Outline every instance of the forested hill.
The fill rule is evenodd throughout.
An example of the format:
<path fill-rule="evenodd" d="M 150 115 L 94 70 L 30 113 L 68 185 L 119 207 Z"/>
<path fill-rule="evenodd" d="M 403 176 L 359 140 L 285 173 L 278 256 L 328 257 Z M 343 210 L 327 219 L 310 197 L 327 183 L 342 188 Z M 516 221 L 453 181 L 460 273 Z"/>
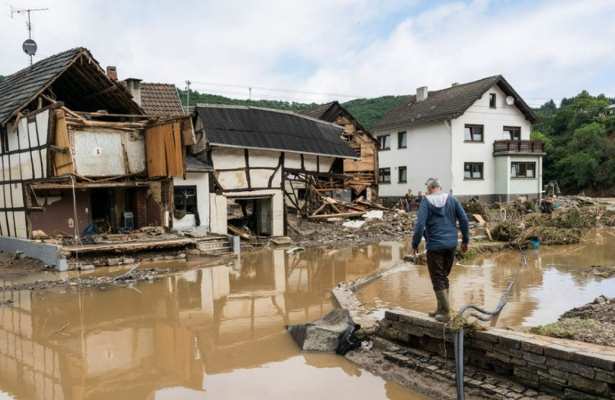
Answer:
<path fill-rule="evenodd" d="M 381 96 L 383 97 L 357 99 L 342 103 L 359 121 L 363 125 L 368 129 L 372 127 L 387 111 L 398 105 L 402 101 L 408 97 L 405 96 Z M 190 104 L 194 105 L 198 103 L 246 105 L 294 111 L 300 111 L 310 109 L 320 105 L 316 103 L 309 103 L 293 102 L 270 100 L 254 100 L 234 99 L 222 96 L 192 91 L 190 93 Z M 183 104 L 186 105 L 186 91 L 180 90 L 180 96 Z"/>
<path fill-rule="evenodd" d="M 538 116 L 538 121 L 534 126 L 533 138 L 545 141 L 547 154 L 544 159 L 544 183 L 556 179 L 565 193 L 578 193 L 584 191 L 588 194 L 603 195 L 615 195 L 615 110 L 608 110 L 609 104 L 615 103 L 615 99 L 609 99 L 603 95 L 593 96 L 584 91 L 574 97 L 563 99 L 559 105 L 551 100 L 535 110 Z M 385 113 L 405 100 L 407 96 L 385 96 L 373 98 L 357 99 L 342 103 L 367 129 L 371 128 Z M 314 107 L 319 104 L 263 100 L 241 100 L 191 91 L 190 103 L 235 104 L 256 106 L 295 111 L 300 111 Z M 185 92 L 180 92 L 184 104 L 186 103 Z"/>

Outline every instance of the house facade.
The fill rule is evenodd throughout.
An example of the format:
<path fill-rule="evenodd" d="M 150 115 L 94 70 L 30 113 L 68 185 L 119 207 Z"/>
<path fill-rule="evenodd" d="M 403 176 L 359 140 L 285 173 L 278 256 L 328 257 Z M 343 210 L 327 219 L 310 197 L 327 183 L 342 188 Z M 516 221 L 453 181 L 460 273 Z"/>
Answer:
<path fill-rule="evenodd" d="M 194 180 L 195 185 L 209 184 L 209 196 L 197 199 L 197 208 L 209 209 L 209 223 L 211 232 L 223 234 L 230 232 L 243 237 L 250 235 L 263 236 L 281 236 L 285 234 L 286 212 L 286 199 L 296 196 L 294 189 L 288 182 L 298 175 L 328 175 L 337 161 L 357 158 L 356 153 L 341 138 L 342 127 L 298 114 L 283 111 L 253 107 L 214 105 L 197 105 L 195 112 L 195 122 L 196 144 L 191 147 L 191 156 L 202 163 L 211 163 L 213 170 L 207 181 Z"/>
<path fill-rule="evenodd" d="M 544 149 L 542 142 L 530 140 L 530 135 L 535 116 L 531 109 L 502 76 L 495 76 L 463 84 L 455 84 L 449 88 L 430 92 L 426 87 L 417 89 L 417 94 L 409 97 L 401 105 L 387 113 L 373 128 L 380 143 L 379 162 L 379 195 L 386 201 L 396 201 L 410 190 L 415 194 L 425 190 L 424 182 L 431 177 L 439 178 L 444 190 L 451 191 L 461 199 L 475 197 L 490 201 L 505 201 L 519 196 L 540 197 L 542 185 L 542 160 Z"/>
<path fill-rule="evenodd" d="M 184 176 L 184 142 L 194 135 L 190 117 L 161 118 L 146 115 L 123 85 L 109 77 L 86 48 L 75 48 L 47 58 L 9 76 L 0 83 L 0 135 L 2 142 L 0 149 L 0 173 L 2 189 L 0 204 L 0 236 L 23 239 L 30 239 L 44 236 L 80 239 L 86 230 L 90 232 L 124 232 L 147 226 L 172 228 L 173 192 L 172 177 Z"/>

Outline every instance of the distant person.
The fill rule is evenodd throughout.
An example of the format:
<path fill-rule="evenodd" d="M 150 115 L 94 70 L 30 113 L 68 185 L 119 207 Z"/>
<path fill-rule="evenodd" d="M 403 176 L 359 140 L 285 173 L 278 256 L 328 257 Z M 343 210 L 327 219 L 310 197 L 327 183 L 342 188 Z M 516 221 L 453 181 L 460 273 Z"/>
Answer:
<path fill-rule="evenodd" d="M 462 234 L 461 252 L 465 253 L 468 249 L 469 237 L 468 219 L 459 201 L 448 193 L 442 191 L 438 178 L 431 178 L 426 181 L 427 194 L 420 204 L 412 242 L 413 253 L 417 256 L 420 243 L 424 234 L 426 240 L 427 258 L 428 269 L 437 301 L 437 310 L 429 315 L 441 322 L 447 322 L 450 318 L 449 287 L 448 276 L 452 268 L 458 242 L 457 221 Z"/>
<path fill-rule="evenodd" d="M 404 211 L 409 212 L 412 210 L 413 202 L 414 204 L 414 197 L 415 197 L 412 193 L 411 189 L 409 189 L 402 200 L 402 209 L 404 209 Z"/>

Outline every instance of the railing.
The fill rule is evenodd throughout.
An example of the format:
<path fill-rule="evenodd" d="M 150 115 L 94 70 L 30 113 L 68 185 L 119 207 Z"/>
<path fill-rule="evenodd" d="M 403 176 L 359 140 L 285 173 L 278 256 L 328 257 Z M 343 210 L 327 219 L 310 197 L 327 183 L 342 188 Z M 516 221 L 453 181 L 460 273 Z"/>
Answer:
<path fill-rule="evenodd" d="M 544 153 L 544 143 L 539 140 L 495 140 L 493 146 L 493 151 L 494 155 L 500 154 L 513 153 L 535 153 L 537 154 Z"/>

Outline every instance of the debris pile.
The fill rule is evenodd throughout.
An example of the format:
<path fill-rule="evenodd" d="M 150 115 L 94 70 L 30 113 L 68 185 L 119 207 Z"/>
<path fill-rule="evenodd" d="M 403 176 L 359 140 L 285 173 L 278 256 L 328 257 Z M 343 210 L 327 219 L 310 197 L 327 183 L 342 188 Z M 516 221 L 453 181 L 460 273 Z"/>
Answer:
<path fill-rule="evenodd" d="M 137 282 L 150 281 L 154 281 L 162 278 L 173 271 L 168 268 L 148 268 L 140 269 L 135 267 L 121 274 L 114 276 L 110 275 L 98 276 L 85 276 L 68 279 L 52 280 L 38 280 L 30 282 L 11 284 L 0 286 L 0 292 L 6 291 L 27 290 L 36 290 L 58 288 L 69 288 L 73 287 L 86 288 L 97 288 L 102 289 L 115 286 L 127 286 Z"/>
<path fill-rule="evenodd" d="M 599 296 L 592 302 L 582 306 L 570 310 L 563 314 L 557 322 L 532 328 L 533 333 L 549 336 L 576 340 L 603 345 L 611 346 L 615 346 L 615 298 L 608 298 L 605 296 Z"/>
<path fill-rule="evenodd" d="M 293 215 L 288 215 L 288 232 L 296 245 L 305 247 L 316 246 L 338 247 L 353 244 L 364 244 L 388 240 L 402 240 L 412 234 L 416 217 L 416 213 L 409 213 L 399 210 L 378 210 L 365 211 L 353 218 L 347 218 L 333 217 L 321 220 L 305 219 L 300 219 Z"/>
<path fill-rule="evenodd" d="M 487 229 L 493 240 L 507 242 L 515 246 L 524 246 L 534 239 L 546 245 L 572 244 L 579 243 L 583 235 L 591 228 L 602 226 L 615 226 L 615 212 L 599 205 L 589 198 L 577 196 L 572 198 L 561 198 L 560 207 L 555 209 L 551 214 L 547 214 L 535 212 L 532 202 L 520 201 L 497 205 L 495 209 L 488 210 L 485 219 L 490 218 L 491 224 Z"/>

